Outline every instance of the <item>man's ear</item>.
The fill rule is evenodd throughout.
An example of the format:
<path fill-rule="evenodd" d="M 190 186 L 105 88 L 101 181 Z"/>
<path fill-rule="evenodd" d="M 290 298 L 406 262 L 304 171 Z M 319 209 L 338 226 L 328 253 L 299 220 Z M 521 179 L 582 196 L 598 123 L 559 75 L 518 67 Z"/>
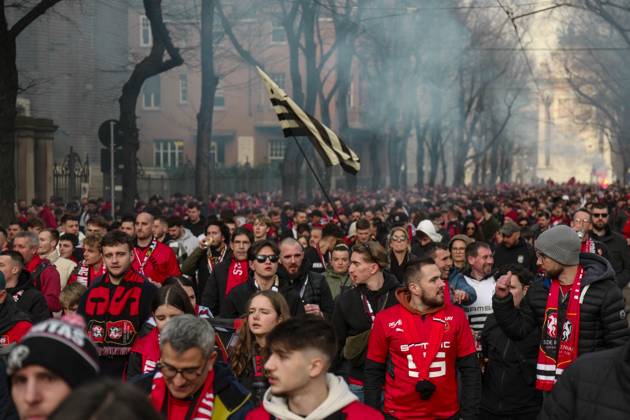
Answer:
<path fill-rule="evenodd" d="M 318 377 L 323 373 L 325 374 L 327 371 L 329 363 L 320 355 L 318 355 L 311 359 L 309 370 L 309 376 L 312 378 Z"/>
<path fill-rule="evenodd" d="M 216 351 L 213 351 L 209 357 L 207 363 L 208 370 L 212 370 L 218 356 Z"/>
<path fill-rule="evenodd" d="M 6 299 L 8 294 L 6 290 L 1 290 L 0 293 L 0 304 L 2 304 L 4 303 Z"/>
<path fill-rule="evenodd" d="M 529 287 L 529 285 L 527 285 L 523 287 L 523 295 L 526 295 L 528 291 Z"/>

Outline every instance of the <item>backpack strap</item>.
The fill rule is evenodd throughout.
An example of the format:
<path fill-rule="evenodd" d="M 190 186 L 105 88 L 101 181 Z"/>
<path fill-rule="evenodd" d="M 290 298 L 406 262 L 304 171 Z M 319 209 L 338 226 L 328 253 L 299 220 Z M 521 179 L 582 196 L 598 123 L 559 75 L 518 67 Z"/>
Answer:
<path fill-rule="evenodd" d="M 44 270 L 50 266 L 51 264 L 48 260 L 44 259 L 42 259 L 42 261 L 35 270 L 35 271 L 31 273 L 31 279 L 33 284 L 36 289 L 41 290 L 41 282 L 40 277 Z"/>

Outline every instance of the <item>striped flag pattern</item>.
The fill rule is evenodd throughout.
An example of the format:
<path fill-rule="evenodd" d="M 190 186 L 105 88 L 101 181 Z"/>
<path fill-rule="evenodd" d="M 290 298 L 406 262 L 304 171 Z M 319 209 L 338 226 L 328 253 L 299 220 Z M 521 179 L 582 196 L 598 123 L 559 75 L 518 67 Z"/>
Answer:
<path fill-rule="evenodd" d="M 257 66 L 258 72 L 264 84 L 278 118 L 285 137 L 298 136 L 307 136 L 327 166 L 340 165 L 346 172 L 356 175 L 360 169 L 360 160 L 357 154 L 353 151 L 331 130 L 299 107 L 264 71 Z"/>

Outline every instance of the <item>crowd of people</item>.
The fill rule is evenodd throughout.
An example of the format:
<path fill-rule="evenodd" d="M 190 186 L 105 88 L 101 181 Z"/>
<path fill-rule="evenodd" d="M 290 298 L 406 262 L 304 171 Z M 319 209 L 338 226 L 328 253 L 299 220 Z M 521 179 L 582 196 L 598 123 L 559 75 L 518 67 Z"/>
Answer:
<path fill-rule="evenodd" d="M 435 189 L 347 193 L 335 192 L 333 203 L 315 198 L 299 203 L 282 202 L 277 195 L 216 195 L 205 201 L 181 195 L 138 202 L 134 212 L 112 220 L 110 204 L 101 200 L 17 202 L 14 219 L 0 227 L 0 418 L 17 419 L 303 419 L 463 419 L 496 420 L 624 418 L 630 417 L 630 335 L 626 315 L 630 300 L 630 196 L 620 184 L 603 188 L 572 183 L 532 187 L 500 186 L 493 190 Z"/>

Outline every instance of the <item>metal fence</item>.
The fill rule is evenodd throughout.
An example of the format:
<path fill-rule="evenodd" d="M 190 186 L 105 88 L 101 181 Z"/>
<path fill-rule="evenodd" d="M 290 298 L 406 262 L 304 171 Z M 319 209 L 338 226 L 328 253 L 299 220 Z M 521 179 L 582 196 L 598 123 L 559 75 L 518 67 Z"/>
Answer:
<path fill-rule="evenodd" d="M 254 167 L 247 165 L 242 165 L 230 167 L 216 168 L 211 171 L 210 182 L 210 193 L 220 192 L 227 193 L 244 192 L 254 193 L 261 192 L 276 191 L 281 188 L 281 173 L 278 165 L 272 164 Z M 175 193 L 187 194 L 195 194 L 195 175 L 193 165 L 189 163 L 183 167 L 173 171 L 166 171 L 161 169 L 139 168 L 138 173 L 138 192 L 141 197 L 146 199 L 154 195 L 159 195 L 167 197 Z"/>
<path fill-rule="evenodd" d="M 89 183 L 89 160 L 87 155 L 82 163 L 80 156 L 75 152 L 71 146 L 68 154 L 64 159 L 62 163 L 55 163 L 53 166 L 53 192 L 56 197 L 60 197 L 65 201 L 69 201 L 78 198 L 81 193 L 81 183 Z"/>

